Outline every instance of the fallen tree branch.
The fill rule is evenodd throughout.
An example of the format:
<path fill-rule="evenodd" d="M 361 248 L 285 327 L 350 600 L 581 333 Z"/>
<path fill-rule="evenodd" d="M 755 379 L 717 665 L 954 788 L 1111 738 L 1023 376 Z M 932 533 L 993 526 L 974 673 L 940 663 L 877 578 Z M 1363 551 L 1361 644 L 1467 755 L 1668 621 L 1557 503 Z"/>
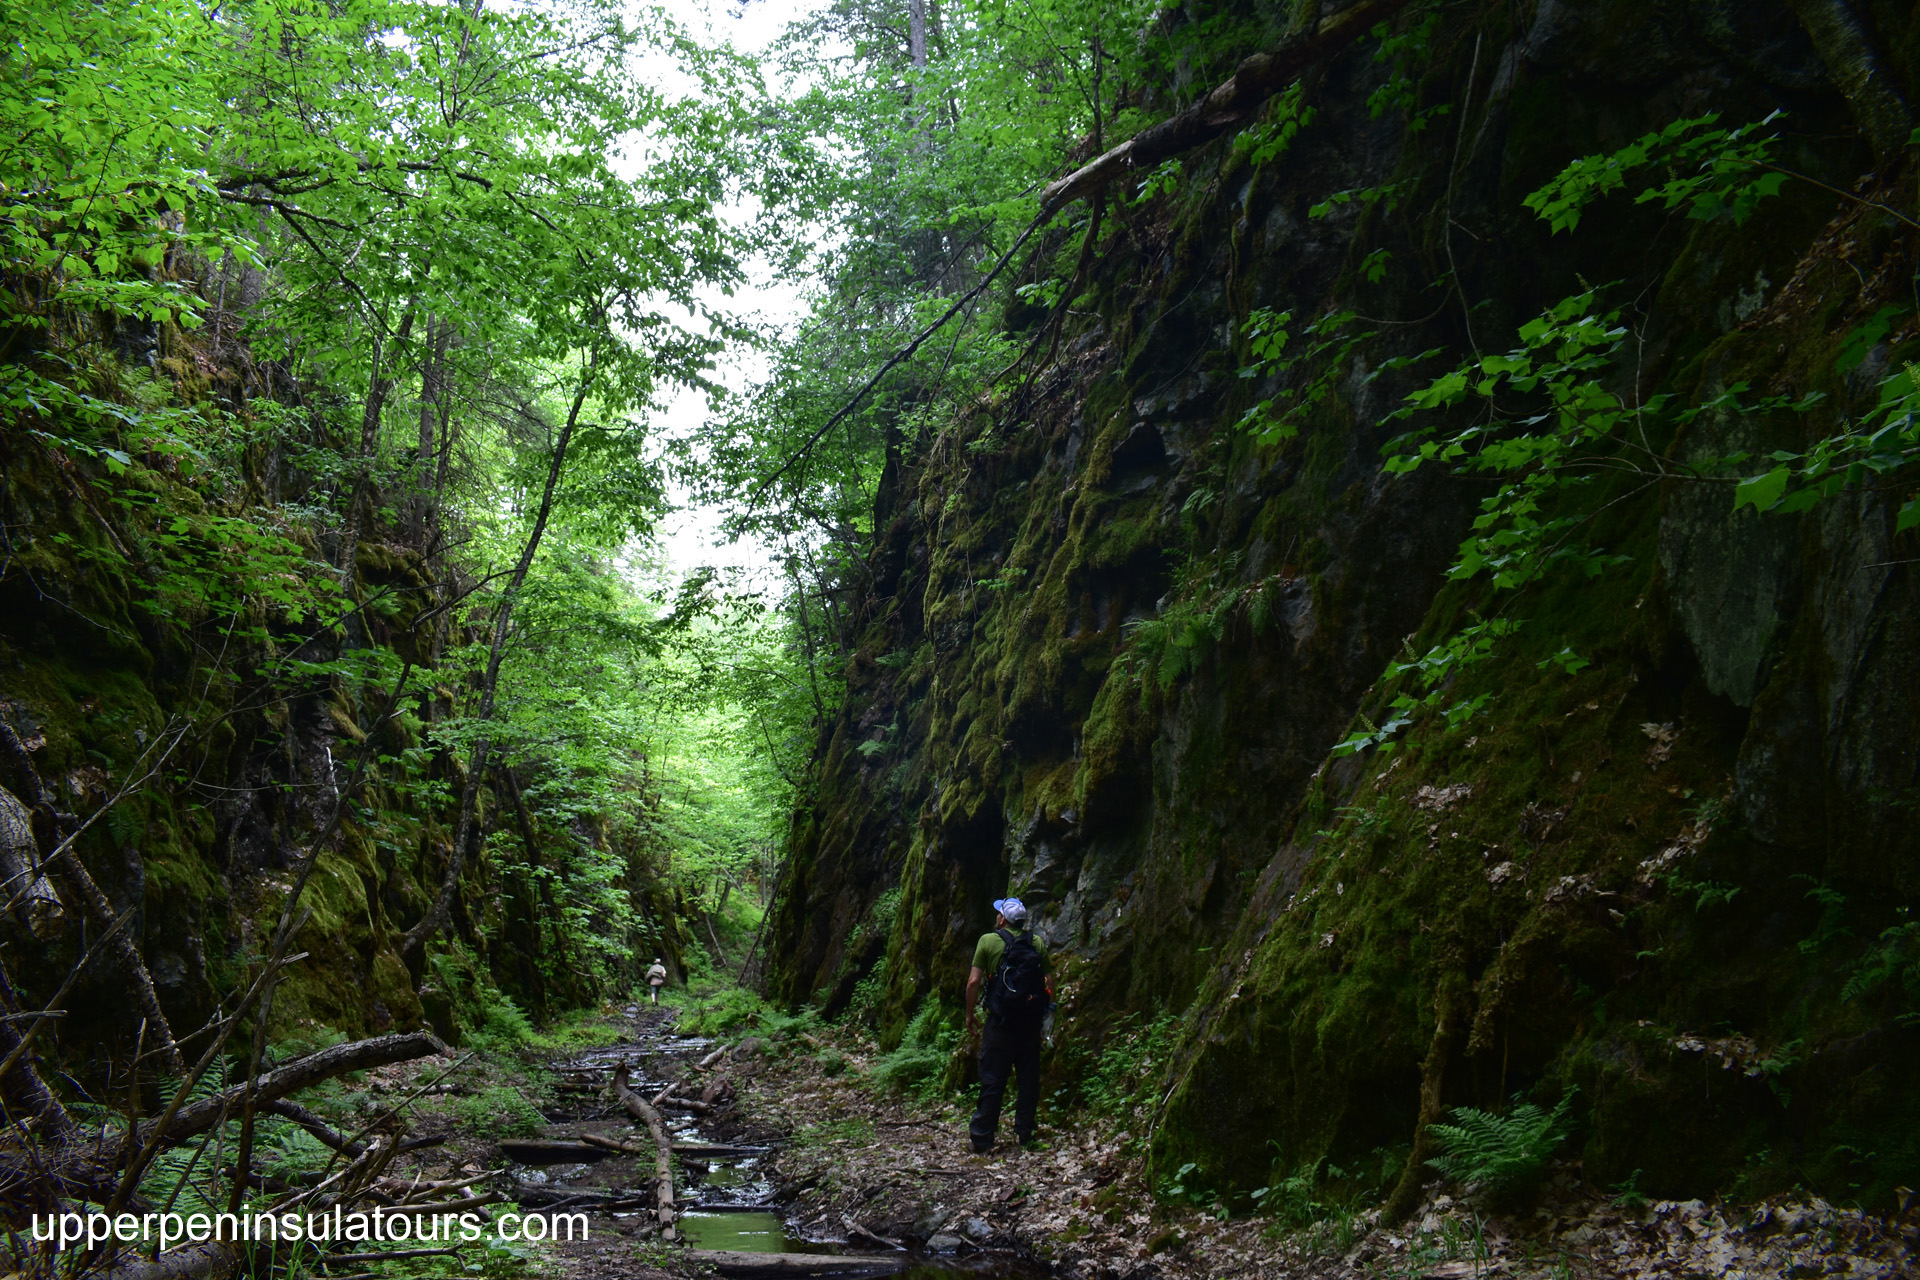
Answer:
<path fill-rule="evenodd" d="M 1151 168 L 1249 122 L 1257 110 L 1306 70 L 1333 57 L 1371 29 L 1406 6 L 1409 0 L 1360 0 L 1275 49 L 1251 55 L 1240 63 L 1233 75 L 1186 111 L 1145 129 L 1042 190 L 1041 217 L 1047 217 L 1072 200 L 1084 197 L 1127 175 Z"/>
<path fill-rule="evenodd" d="M 1248 123 L 1263 104 L 1308 69 L 1336 55 L 1368 31 L 1406 6 L 1411 0 L 1361 0 L 1273 50 L 1255 54 L 1241 62 L 1234 75 L 1189 109 L 1143 131 L 1043 189 L 1037 216 L 983 277 L 893 356 L 747 497 L 750 511 L 787 471 L 807 455 L 832 429 L 852 413 L 888 372 L 913 356 L 921 346 L 994 281 L 1028 239 L 1071 201 L 1092 195 L 1113 181 L 1158 164 Z"/>
<path fill-rule="evenodd" d="M 318 1114 L 299 1104 L 281 1098 L 261 1102 L 258 1109 L 263 1113 L 292 1121 L 334 1151 L 356 1156 L 363 1154 L 366 1149 L 365 1144 L 350 1140 L 333 1129 Z"/>
<path fill-rule="evenodd" d="M 352 1042 L 323 1049 L 256 1077 L 252 1085 L 255 1096 L 262 1105 L 344 1073 L 428 1056 L 441 1051 L 445 1046 L 429 1032 L 412 1032 Z M 244 1083 L 181 1107 L 164 1130 L 166 1140 L 178 1141 L 209 1129 L 226 1113 L 244 1100 L 248 1086 Z M 141 1140 L 149 1140 L 153 1130 L 151 1125 L 142 1125 Z"/>
<path fill-rule="evenodd" d="M 660 1113 L 641 1096 L 628 1086 L 628 1065 L 623 1062 L 614 1070 L 613 1086 L 616 1096 L 629 1113 L 646 1124 L 656 1147 L 657 1215 L 663 1239 L 670 1241 L 676 1239 L 671 1160 L 672 1142 Z"/>
<path fill-rule="evenodd" d="M 449 1256 L 459 1252 L 454 1248 L 397 1250 L 363 1253 L 327 1254 L 316 1260 L 324 1266 L 346 1263 L 363 1264 L 369 1262 L 399 1260 L 426 1257 Z"/>

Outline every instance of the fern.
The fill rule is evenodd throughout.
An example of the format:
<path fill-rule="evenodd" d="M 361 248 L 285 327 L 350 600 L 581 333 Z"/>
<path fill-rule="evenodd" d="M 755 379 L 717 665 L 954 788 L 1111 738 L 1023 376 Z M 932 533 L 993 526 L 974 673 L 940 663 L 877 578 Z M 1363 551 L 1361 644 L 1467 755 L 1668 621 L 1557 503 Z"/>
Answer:
<path fill-rule="evenodd" d="M 945 1069 L 959 1040 L 957 1032 L 946 1024 L 937 1001 L 927 1000 L 909 1024 L 899 1045 L 876 1062 L 871 1074 L 876 1081 L 891 1088 L 930 1099 L 940 1094 Z"/>
<path fill-rule="evenodd" d="M 1469 1107 L 1454 1108 L 1451 1124 L 1432 1124 L 1428 1129 L 1443 1149 L 1443 1154 L 1426 1162 L 1448 1177 L 1506 1196 L 1522 1191 L 1537 1181 L 1551 1154 L 1567 1138 L 1566 1119 L 1576 1089 L 1569 1089 L 1550 1112 L 1530 1103 L 1516 1102 L 1505 1116 Z"/>

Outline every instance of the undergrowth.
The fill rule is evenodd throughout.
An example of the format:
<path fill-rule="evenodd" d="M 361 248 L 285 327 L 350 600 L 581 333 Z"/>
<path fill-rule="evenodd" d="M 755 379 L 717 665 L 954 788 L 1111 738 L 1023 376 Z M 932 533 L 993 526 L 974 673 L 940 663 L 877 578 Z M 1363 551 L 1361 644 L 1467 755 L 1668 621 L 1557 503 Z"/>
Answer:
<path fill-rule="evenodd" d="M 1429 1128 L 1444 1154 L 1427 1162 L 1446 1176 L 1506 1200 L 1525 1194 L 1538 1183 L 1550 1157 L 1567 1136 L 1567 1115 L 1576 1091 L 1570 1088 L 1550 1111 L 1517 1099 L 1505 1115 L 1460 1106 L 1451 1112 L 1453 1124 L 1434 1124 Z"/>
<path fill-rule="evenodd" d="M 928 1099 L 938 1096 L 947 1066 L 959 1041 L 959 1033 L 948 1022 L 937 1000 L 926 1000 L 909 1023 L 898 1046 L 875 1062 L 870 1074 L 875 1082 L 886 1087 Z"/>

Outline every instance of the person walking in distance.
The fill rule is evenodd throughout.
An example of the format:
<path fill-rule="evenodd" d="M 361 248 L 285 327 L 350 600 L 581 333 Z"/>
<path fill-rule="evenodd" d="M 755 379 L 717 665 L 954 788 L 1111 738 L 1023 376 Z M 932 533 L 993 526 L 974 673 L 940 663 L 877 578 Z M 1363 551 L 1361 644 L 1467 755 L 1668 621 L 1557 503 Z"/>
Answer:
<path fill-rule="evenodd" d="M 660 989 L 667 980 L 667 971 L 662 962 L 661 958 L 657 957 L 647 971 L 646 978 L 649 984 L 652 1004 L 657 1006 Z"/>
<path fill-rule="evenodd" d="M 981 937 L 975 950 L 966 990 L 966 1025 L 970 1037 L 981 1031 L 977 1013 L 984 985 L 987 1017 L 979 1048 L 980 1098 L 969 1128 L 972 1151 L 983 1154 L 993 1148 L 1009 1074 L 1018 1072 L 1018 1087 L 1014 1123 L 1016 1137 L 1024 1148 L 1034 1146 L 1039 1085 L 1039 1062 L 1044 1019 L 1051 1006 L 1045 958 L 1028 930 L 1028 909 L 1016 898 L 995 900 L 995 929 Z"/>

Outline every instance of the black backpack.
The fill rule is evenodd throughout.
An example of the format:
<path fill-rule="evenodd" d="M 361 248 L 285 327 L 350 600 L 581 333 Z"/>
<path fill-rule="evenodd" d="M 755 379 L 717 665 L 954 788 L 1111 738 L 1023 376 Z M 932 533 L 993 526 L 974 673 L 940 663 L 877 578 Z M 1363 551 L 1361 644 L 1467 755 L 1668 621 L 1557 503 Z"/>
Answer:
<path fill-rule="evenodd" d="M 1052 1001 L 1046 987 L 1043 958 L 1033 943 L 1030 931 L 1017 935 L 1003 929 L 997 931 L 1006 944 L 1002 958 L 989 987 L 986 1004 L 993 1019 L 1002 1025 L 1021 1030 L 1038 1029 Z"/>

